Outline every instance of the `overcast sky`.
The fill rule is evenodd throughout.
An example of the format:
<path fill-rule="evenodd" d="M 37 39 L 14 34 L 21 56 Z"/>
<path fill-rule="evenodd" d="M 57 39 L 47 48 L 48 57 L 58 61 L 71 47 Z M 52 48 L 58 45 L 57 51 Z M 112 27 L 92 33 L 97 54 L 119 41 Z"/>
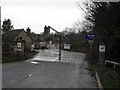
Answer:
<path fill-rule="evenodd" d="M 1 7 L 1 17 L 2 23 L 5 18 L 8 19 L 8 18 L 11 19 L 13 25 L 15 29 L 19 29 L 22 28 L 27 29 L 25 28 L 30 27 L 32 31 L 32 32 L 39 33 L 44 31 L 44 27 L 45 25 L 49 26 L 49 25 L 59 31 L 61 31 L 65 29 L 65 27 L 72 27 L 72 26 L 76 21 L 81 20 L 83 15 L 81 11 L 76 5 L 76 1 L 79 1 L 77 0 L 2 0 L 0 1 Z"/>

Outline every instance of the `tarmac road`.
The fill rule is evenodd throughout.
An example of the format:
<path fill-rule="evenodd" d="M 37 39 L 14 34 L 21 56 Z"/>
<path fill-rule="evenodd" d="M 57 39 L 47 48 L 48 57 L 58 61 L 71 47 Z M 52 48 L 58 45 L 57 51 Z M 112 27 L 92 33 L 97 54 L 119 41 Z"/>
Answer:
<path fill-rule="evenodd" d="M 84 68 L 88 67 L 87 64 L 86 60 L 85 62 L 84 59 L 85 55 L 80 53 L 73 52 L 67 51 L 62 51 L 62 57 L 61 62 L 59 62 L 58 57 L 58 50 L 56 49 L 51 49 L 49 50 L 39 50 L 39 52 L 36 56 L 31 59 L 24 61 L 17 62 L 11 63 L 6 63 L 2 65 L 3 69 L 2 67 L 3 85 L 2 83 L 3 88 L 97 88 L 97 84 L 95 79 L 96 78 L 91 76 L 90 71 L 89 71 Z"/>

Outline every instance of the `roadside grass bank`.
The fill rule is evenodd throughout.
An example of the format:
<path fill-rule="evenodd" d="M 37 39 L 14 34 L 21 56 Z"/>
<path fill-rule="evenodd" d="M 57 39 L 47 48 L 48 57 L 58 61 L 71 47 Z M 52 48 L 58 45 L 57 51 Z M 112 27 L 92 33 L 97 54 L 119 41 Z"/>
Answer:
<path fill-rule="evenodd" d="M 105 65 L 101 65 L 97 62 L 99 61 L 94 59 L 96 58 L 93 58 L 91 54 L 89 52 L 86 56 L 86 60 L 88 61 L 90 69 L 96 71 L 97 71 L 97 72 L 99 76 L 104 89 L 104 90 L 112 88 L 111 89 L 117 88 L 118 89 L 119 88 L 120 90 L 120 70 L 115 70 L 114 68 L 106 67 Z"/>
<path fill-rule="evenodd" d="M 31 58 L 39 52 L 33 51 L 31 52 L 27 52 L 25 56 L 25 59 L 30 59 Z"/>
<path fill-rule="evenodd" d="M 2 63 L 13 62 L 20 61 L 24 61 L 24 60 L 32 58 L 33 56 L 37 54 L 37 52 L 33 51 L 31 52 L 25 52 L 27 53 L 23 56 L 18 55 L 20 54 L 8 54 L 2 55 Z"/>

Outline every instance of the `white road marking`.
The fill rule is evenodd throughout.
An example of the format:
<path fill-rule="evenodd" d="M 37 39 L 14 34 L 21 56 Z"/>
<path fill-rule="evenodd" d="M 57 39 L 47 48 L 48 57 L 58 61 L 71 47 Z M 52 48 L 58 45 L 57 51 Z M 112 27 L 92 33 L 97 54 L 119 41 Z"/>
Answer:
<path fill-rule="evenodd" d="M 29 74 L 29 77 L 33 75 L 31 74 Z"/>
<path fill-rule="evenodd" d="M 38 62 L 32 61 L 31 62 L 31 63 L 36 64 L 38 64 Z"/>

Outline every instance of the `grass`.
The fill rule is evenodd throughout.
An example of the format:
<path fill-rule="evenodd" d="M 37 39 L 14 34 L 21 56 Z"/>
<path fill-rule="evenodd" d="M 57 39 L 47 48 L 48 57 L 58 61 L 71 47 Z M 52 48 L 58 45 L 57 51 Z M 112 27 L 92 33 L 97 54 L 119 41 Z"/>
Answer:
<path fill-rule="evenodd" d="M 104 65 L 100 65 L 97 60 L 92 59 L 91 55 L 89 55 L 91 54 L 87 55 L 86 59 L 88 60 L 90 68 L 96 70 L 98 73 L 101 80 L 101 82 L 103 86 L 103 88 L 107 89 L 108 88 L 119 88 L 120 90 L 120 70 L 116 70 L 113 68 L 105 67 Z"/>
<path fill-rule="evenodd" d="M 27 52 L 25 58 L 28 59 L 32 58 L 33 56 L 37 54 L 37 52 L 33 51 L 31 52 Z"/>
<path fill-rule="evenodd" d="M 21 56 L 18 54 L 11 55 L 13 54 L 2 55 L 2 63 L 12 62 L 25 60 L 28 59 L 32 58 L 33 56 L 37 54 L 37 52 L 26 52 L 25 56 Z"/>
<path fill-rule="evenodd" d="M 118 81 L 119 77 L 118 71 L 116 71 L 112 68 L 106 67 L 101 65 L 96 62 L 92 62 L 94 63 L 91 63 L 91 67 L 97 71 L 99 75 L 104 88 L 120 88 L 119 84 L 120 86 L 119 81 L 119 79 Z"/>

